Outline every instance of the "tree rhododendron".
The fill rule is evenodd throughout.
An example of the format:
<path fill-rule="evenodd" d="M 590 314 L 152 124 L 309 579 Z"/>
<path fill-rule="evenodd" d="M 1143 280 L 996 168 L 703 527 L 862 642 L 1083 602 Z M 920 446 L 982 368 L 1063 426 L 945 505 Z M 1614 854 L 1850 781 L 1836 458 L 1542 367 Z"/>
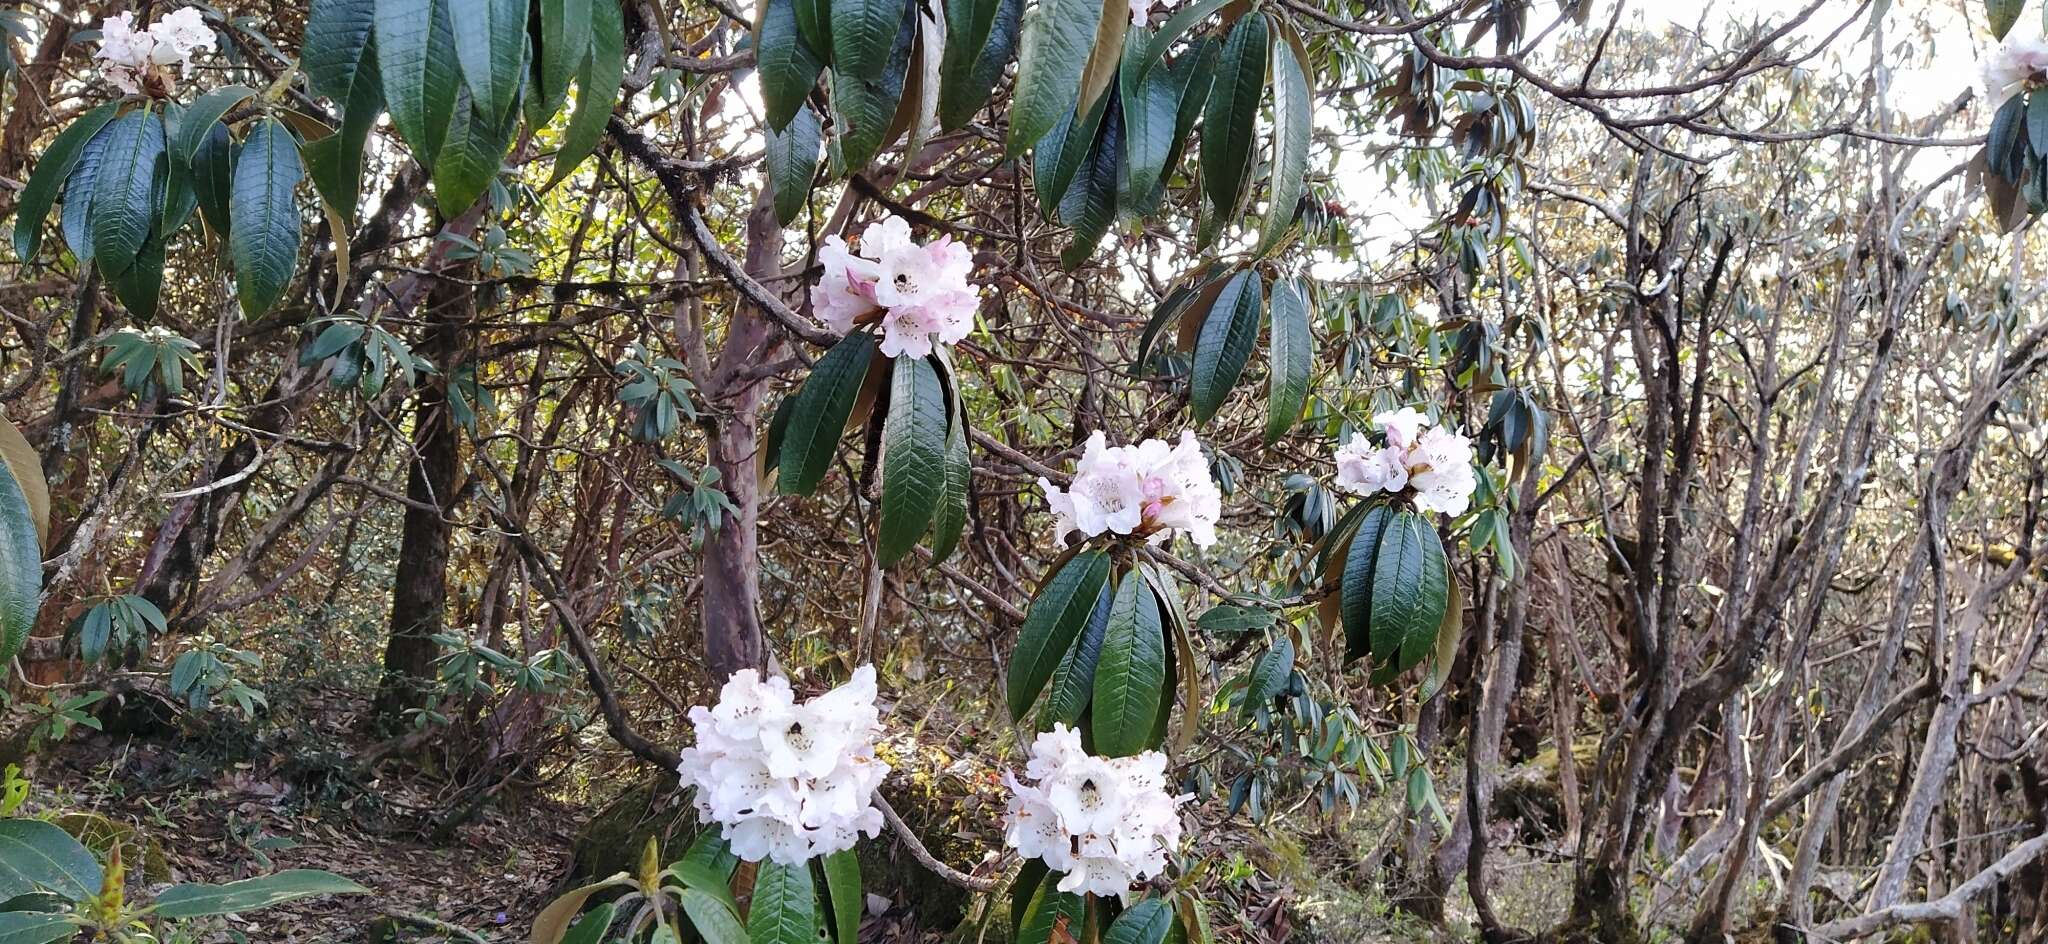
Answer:
<path fill-rule="evenodd" d="M 143 31 L 134 30 L 134 13 L 123 13 L 104 19 L 101 29 L 101 46 L 94 58 L 105 62 L 105 76 L 125 92 L 133 94 L 148 88 L 152 94 L 167 95 L 171 85 L 166 71 L 171 65 L 179 66 L 179 76 L 188 75 L 191 57 L 199 51 L 214 51 L 216 42 L 213 30 L 206 25 L 199 9 L 184 7 L 167 14 Z"/>
<path fill-rule="evenodd" d="M 824 273 L 810 291 L 814 314 L 824 326 L 843 335 L 863 325 L 879 324 L 882 338 L 880 350 L 889 357 L 930 355 L 935 343 L 956 344 L 970 333 L 980 301 L 978 289 L 968 281 L 973 269 L 972 251 L 946 234 L 925 245 L 913 241 L 907 222 L 892 216 L 867 227 L 858 240 L 858 251 L 837 234 L 827 237 L 818 255 Z"/>
<path fill-rule="evenodd" d="M 1005 841 L 1025 857 L 1042 859 L 1050 870 L 1063 874 L 1058 886 L 1060 891 L 1128 897 L 1132 884 L 1160 874 L 1182 835 L 1176 807 L 1192 795 L 1174 796 L 1166 791 L 1166 756 L 1155 750 L 1124 758 L 1100 758 L 1084 752 L 1078 731 L 1059 723 L 1035 739 L 1024 775 L 1033 782 L 1027 785 L 1006 772 L 1005 781 L 1010 790 Z"/>
<path fill-rule="evenodd" d="M 880 728 L 874 667 L 862 665 L 845 685 L 798 705 L 785 678 L 762 679 L 754 669 L 738 671 L 723 685 L 717 705 L 692 707 L 690 715 L 698 743 L 681 751 L 680 781 L 695 790 L 694 802 L 702 820 L 718 823 L 733 852 L 745 859 L 795 865 L 851 847 L 861 835 L 878 835 L 884 819 L 873 803 L 874 793 L 891 768 L 874 756 L 874 741 Z"/>
<path fill-rule="evenodd" d="M 1412 490 L 1412 500 L 1417 510 L 1441 512 L 1453 516 L 1465 513 L 1476 485 L 1470 440 L 1439 424 L 1431 424 L 1426 415 L 1409 407 L 1374 415 L 1372 423 L 1382 431 L 1383 444 L 1376 446 L 1362 431 L 1357 433 L 1336 452 L 1337 488 L 1365 496 L 1384 491 L 1394 493 Z"/>
<path fill-rule="evenodd" d="M 1057 518 L 1054 541 L 1064 548 L 1068 532 L 1077 530 L 1090 538 L 1105 533 L 1146 536 L 1152 543 L 1162 543 L 1183 531 L 1200 547 L 1215 543 L 1215 527 L 1221 512 L 1221 494 L 1210 475 L 1208 463 L 1193 432 L 1184 430 L 1176 445 L 1152 438 L 1135 445 L 1107 447 L 1105 433 L 1097 430 L 1089 438 L 1069 489 L 1063 490 L 1042 476 L 1037 480 Z"/>

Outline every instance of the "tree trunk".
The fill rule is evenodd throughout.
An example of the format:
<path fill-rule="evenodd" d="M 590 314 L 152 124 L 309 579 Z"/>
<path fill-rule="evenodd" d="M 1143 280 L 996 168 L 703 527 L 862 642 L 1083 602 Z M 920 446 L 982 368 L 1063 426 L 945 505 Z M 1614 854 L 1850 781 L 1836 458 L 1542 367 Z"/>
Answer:
<path fill-rule="evenodd" d="M 762 380 L 751 369 L 770 360 L 783 342 L 783 332 L 752 306 L 742 306 L 732 321 L 705 390 L 718 416 L 708 436 L 707 454 L 734 509 L 728 520 L 705 540 L 701 561 L 703 587 L 700 617 L 707 663 L 713 679 L 720 680 L 744 668 L 764 668 L 768 660 L 759 614 L 759 566 L 757 532 L 761 496 L 759 486 L 759 416 L 765 392 Z M 748 274 L 768 285 L 780 272 L 781 231 L 763 194 L 746 220 L 748 243 L 744 265 Z"/>
<path fill-rule="evenodd" d="M 475 309 L 471 289 L 454 281 L 440 281 L 428 295 L 427 310 L 434 316 L 422 354 L 445 371 L 420 389 L 416 405 L 407 488 L 408 500 L 392 594 L 392 607 L 382 677 L 370 717 L 373 727 L 388 734 L 401 728 L 405 710 L 421 706 L 440 646 L 430 637 L 443 631 L 446 605 L 446 572 L 452 534 L 452 517 L 461 466 L 458 433 L 448 402 L 446 382 L 466 347 L 465 338 Z"/>

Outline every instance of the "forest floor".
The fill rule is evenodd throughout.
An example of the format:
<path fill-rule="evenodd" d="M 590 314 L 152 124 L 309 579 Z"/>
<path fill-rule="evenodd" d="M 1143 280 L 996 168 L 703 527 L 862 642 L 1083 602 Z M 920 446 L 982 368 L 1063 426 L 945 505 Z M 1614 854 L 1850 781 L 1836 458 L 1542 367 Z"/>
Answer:
<path fill-rule="evenodd" d="M 375 783 L 375 794 L 310 790 L 300 758 L 261 755 L 222 766 L 198 761 L 181 741 L 82 732 L 45 754 L 32 774 L 39 805 L 68 812 L 88 811 L 139 829 L 151 845 L 144 877 L 150 887 L 170 882 L 225 882 L 285 868 L 320 868 L 339 873 L 372 889 L 373 895 L 312 898 L 233 918 L 202 940 L 322 944 L 525 940 L 531 917 L 557 889 L 580 818 L 576 810 L 543 798 L 488 807 L 438 843 L 430 840 L 439 811 L 430 781 L 386 778 Z M 477 936 L 468 938 L 412 920 L 414 915 L 458 926 Z"/>

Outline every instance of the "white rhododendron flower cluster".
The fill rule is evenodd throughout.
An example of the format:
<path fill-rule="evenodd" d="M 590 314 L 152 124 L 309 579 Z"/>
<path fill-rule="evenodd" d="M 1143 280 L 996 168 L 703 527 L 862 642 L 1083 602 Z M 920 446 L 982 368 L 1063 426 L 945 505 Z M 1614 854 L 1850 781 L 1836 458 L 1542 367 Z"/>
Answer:
<path fill-rule="evenodd" d="M 1106 533 L 1146 536 L 1151 543 L 1160 543 L 1183 531 L 1199 546 L 1208 546 L 1216 541 L 1215 527 L 1221 512 L 1221 493 L 1212 478 L 1200 444 L 1191 431 L 1183 431 L 1177 445 L 1153 438 L 1135 445 L 1108 447 L 1102 430 L 1090 435 L 1069 489 L 1063 490 L 1042 476 L 1037 480 L 1057 518 L 1055 542 L 1064 548 L 1066 535 L 1075 529 L 1090 537 Z"/>
<path fill-rule="evenodd" d="M 1412 488 L 1414 505 L 1418 510 L 1437 511 L 1454 517 L 1467 511 L 1476 484 L 1471 441 L 1442 425 L 1431 424 L 1425 414 L 1409 407 L 1374 415 L 1372 423 L 1384 433 L 1384 445 L 1376 446 L 1361 432 L 1336 451 L 1337 487 L 1355 494 L 1369 495 L 1382 491 L 1398 493 Z"/>
<path fill-rule="evenodd" d="M 694 801 L 702 820 L 718 823 L 733 853 L 751 861 L 770 859 L 788 866 L 851 848 L 861 834 L 878 835 L 885 820 L 872 798 L 890 768 L 873 753 L 880 726 L 874 668 L 862 665 L 848 683 L 799 705 L 786 679 L 763 679 L 752 669 L 736 672 L 725 684 L 715 707 L 693 706 L 690 715 L 698 743 L 682 751 L 679 772 L 682 784 L 695 788 Z"/>
<path fill-rule="evenodd" d="M 125 92 L 133 94 L 142 91 L 147 80 L 158 79 L 151 86 L 153 91 L 167 91 L 166 70 L 175 64 L 181 76 L 188 73 L 192 56 L 202 50 L 210 52 L 216 48 L 215 36 L 197 8 L 184 7 L 165 15 L 142 32 L 133 28 L 134 13 L 123 13 L 104 19 L 101 29 L 101 47 L 94 57 L 105 62 L 105 76 Z"/>
<path fill-rule="evenodd" d="M 843 335 L 864 324 L 879 323 L 882 337 L 880 351 L 890 357 L 930 355 L 935 343 L 956 344 L 970 334 L 980 299 L 978 289 L 968 281 L 974 265 L 970 248 L 946 235 L 922 246 L 912 239 L 908 224 L 899 217 L 890 217 L 867 227 L 858 241 L 858 252 L 837 234 L 827 237 L 818 254 L 824 275 L 810 291 L 814 314 L 824 326 Z"/>
<path fill-rule="evenodd" d="M 1063 874 L 1057 888 L 1063 892 L 1129 896 L 1132 884 L 1160 874 L 1182 835 L 1177 806 L 1193 797 L 1168 793 L 1165 755 L 1155 750 L 1124 758 L 1099 758 L 1083 751 L 1079 731 L 1055 723 L 1053 730 L 1036 736 L 1026 768 L 1027 786 L 1006 772 L 1005 781 L 1010 790 L 1005 841 L 1025 857 L 1042 859 L 1049 869 Z"/>
<path fill-rule="evenodd" d="M 2044 39 L 2038 28 L 2030 24 L 2021 24 L 2013 27 L 2002 42 L 1981 65 L 1982 80 L 1990 109 L 1994 111 L 2011 98 L 2024 92 L 2030 88 L 2048 84 L 2048 39 Z"/>

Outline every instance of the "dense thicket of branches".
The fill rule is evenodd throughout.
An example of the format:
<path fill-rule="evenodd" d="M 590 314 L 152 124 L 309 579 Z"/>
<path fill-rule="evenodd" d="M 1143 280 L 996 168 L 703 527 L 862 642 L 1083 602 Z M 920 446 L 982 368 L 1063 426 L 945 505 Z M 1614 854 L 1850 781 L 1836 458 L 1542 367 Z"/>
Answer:
<path fill-rule="evenodd" d="M 1245 723 L 1233 684 L 1286 628 L 1198 636 L 1210 710 L 1179 772 L 1212 790 L 1190 815 L 1217 830 L 1255 815 L 1359 857 L 1406 909 L 1506 942 L 1526 932 L 1630 942 L 1659 927 L 1702 942 L 1747 929 L 1827 942 L 1930 921 L 1952 940 L 2036 941 L 2048 934 L 2048 586 L 2043 583 L 2048 334 L 2039 234 L 1992 219 L 1973 159 L 1990 116 L 1959 79 L 1974 5 L 1825 2 L 1760 15 L 1646 24 L 1628 3 L 1278 3 L 1263 6 L 1302 31 L 1317 92 L 1300 242 L 1267 264 L 1309 286 L 1316 352 L 1307 418 L 1269 446 L 1262 360 L 1202 433 L 1228 497 L 1221 545 L 1156 554 L 1183 578 L 1189 611 L 1244 604 L 1299 619 L 1298 695 Z M 281 309 L 245 320 L 213 246 L 196 235 L 173 245 L 160 311 L 144 325 L 67 254 L 0 264 L 5 411 L 39 450 L 56 499 L 45 608 L 24 668 L 36 685 L 159 687 L 186 653 L 248 651 L 270 658 L 249 685 L 349 667 L 374 765 L 435 754 L 456 810 L 517 784 L 615 783 L 641 760 L 673 765 L 684 712 L 734 669 L 767 665 L 826 681 L 872 660 L 900 693 L 897 719 L 943 717 L 957 738 L 1011 750 L 996 682 L 1033 589 L 1055 558 L 1037 478 L 1060 482 L 1090 430 L 1133 441 L 1190 426 L 1186 382 L 1134 364 L 1151 310 L 1203 260 L 1251 248 L 1198 249 L 1203 197 L 1189 158 L 1155 218 L 1120 224 L 1078 268 L 1063 268 L 1064 227 L 1040 215 L 1030 164 L 1003 159 L 1008 80 L 971 124 L 817 187 L 793 227 L 775 223 L 746 10 L 687 0 L 627 4 L 627 91 L 592 162 L 544 190 L 557 131 L 523 131 L 493 192 L 453 216 L 429 209 L 426 176 L 382 128 L 372 137 L 362 210 L 342 254 L 321 217 Z M 814 497 L 778 496 L 759 461 L 770 415 L 831 341 L 807 313 L 819 243 L 890 213 L 972 245 L 987 298 L 955 362 L 974 433 L 969 532 L 951 561 L 876 562 L 874 444 L 851 443 Z M 1476 517 L 1446 528 L 1467 617 L 1443 686 L 1371 687 L 1314 616 L 1322 592 L 1312 544 L 1331 526 L 1330 450 L 1378 408 L 1428 402 L 1481 441 L 1489 472 Z M 22 180 L 56 131 L 106 96 L 79 35 L 110 10 L 62 3 L 20 6 L 0 132 L 0 180 Z M 1333 782 L 1373 791 L 1371 779 L 1313 749 L 1326 729 L 1358 744 L 1417 744 L 1440 802 L 1360 851 Z M 335 362 L 300 357 L 334 311 L 360 311 L 431 368 L 371 391 L 334 385 Z M 303 10 L 227 7 L 226 54 L 193 73 L 208 84 L 288 81 Z M 80 665 L 61 641 L 66 626 L 108 593 L 143 595 L 170 618 L 124 665 Z M 116 331 L 146 328 L 193 342 L 183 389 L 135 388 L 99 368 Z M 1491 900 L 1503 858 L 1535 855 L 1572 864 L 1544 927 L 1516 929 Z M 690 411 L 657 442 L 636 437 L 620 364 L 673 358 Z M 1532 840 L 1497 797 L 1533 769 L 1554 783 L 1555 818 Z M 1929 108 L 1900 87 L 1937 81 L 1954 99 Z"/>

